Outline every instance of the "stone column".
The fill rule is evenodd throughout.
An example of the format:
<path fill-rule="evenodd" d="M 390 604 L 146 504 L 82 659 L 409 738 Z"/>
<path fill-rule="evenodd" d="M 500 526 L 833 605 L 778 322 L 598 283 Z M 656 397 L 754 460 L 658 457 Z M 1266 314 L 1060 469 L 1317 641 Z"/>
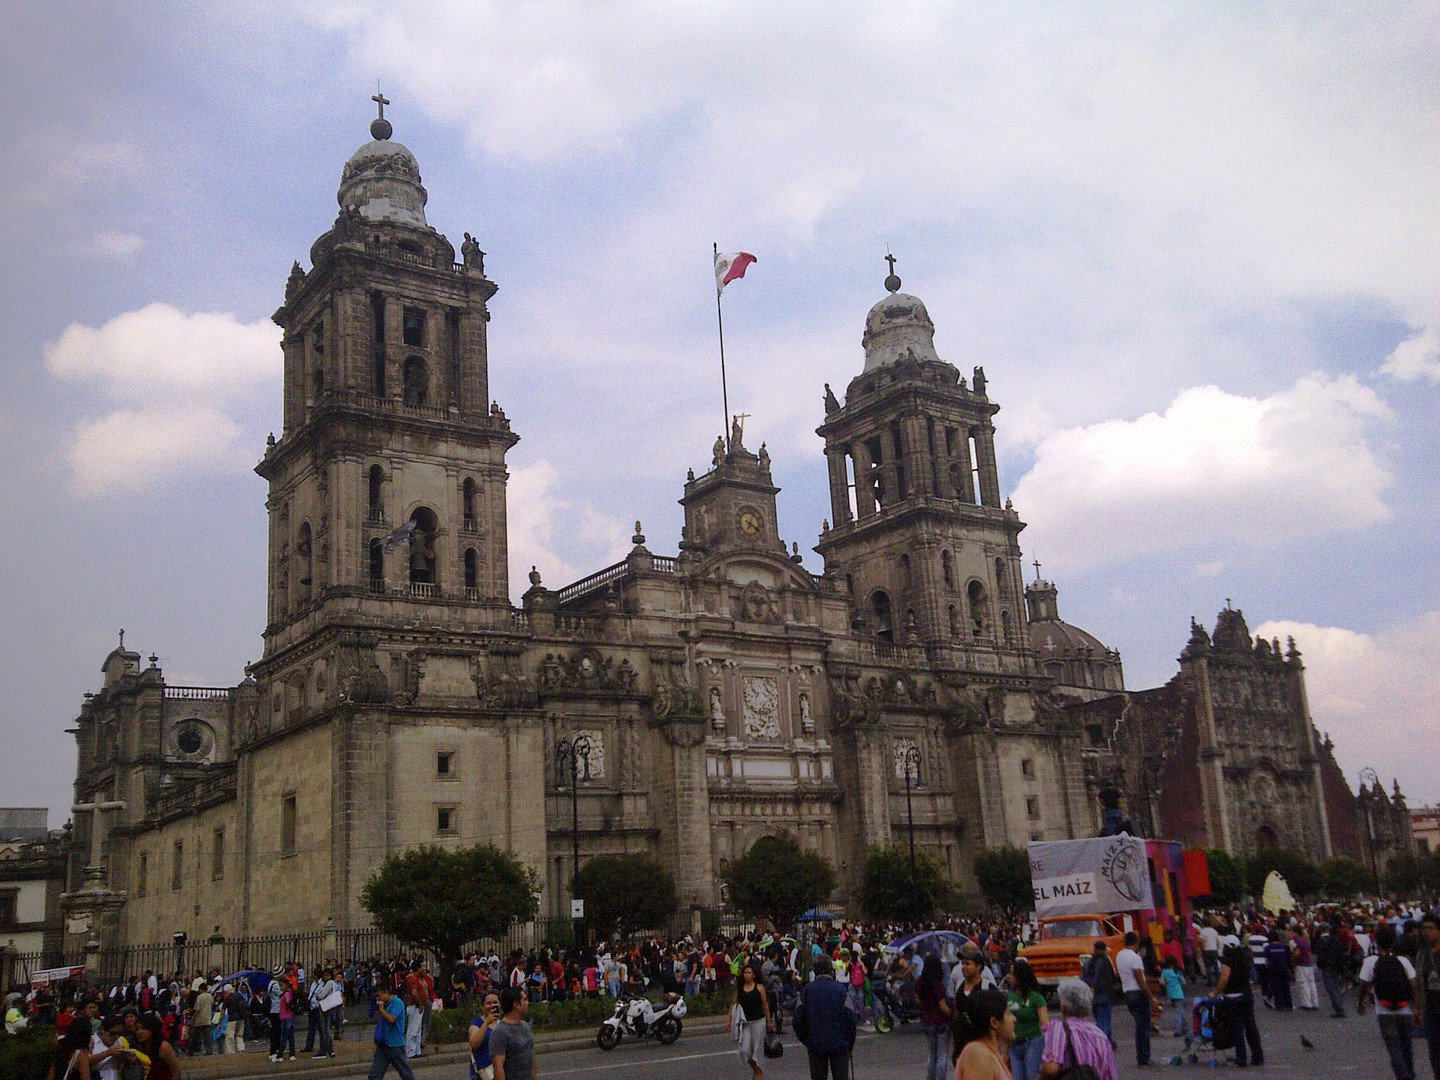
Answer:
<path fill-rule="evenodd" d="M 901 422 L 902 455 L 907 475 L 907 488 L 922 496 L 935 494 L 930 457 L 927 451 L 927 428 L 924 418 L 917 415 L 904 417 Z M 908 490 L 900 493 L 902 498 L 910 495 Z"/>
<path fill-rule="evenodd" d="M 976 429 L 976 447 L 980 486 L 980 501 L 982 505 L 999 508 L 1001 503 L 994 446 L 994 427 L 987 421 Z"/>
<path fill-rule="evenodd" d="M 857 440 L 852 446 L 854 464 L 857 517 L 862 518 L 876 514 L 876 504 L 871 474 L 873 464 L 870 459 L 868 448 L 863 440 Z"/>
<path fill-rule="evenodd" d="M 947 435 L 952 429 L 942 425 L 934 428 L 934 440 L 933 451 L 935 463 L 936 495 L 942 498 L 956 498 L 956 492 L 950 476 L 950 458 L 947 446 Z"/>
<path fill-rule="evenodd" d="M 845 459 L 845 451 L 843 447 L 833 447 L 826 450 L 829 473 L 830 494 L 832 503 L 832 518 L 837 527 L 852 520 L 849 498 Z"/>
<path fill-rule="evenodd" d="M 970 504 L 976 503 L 973 479 L 973 464 L 971 458 L 969 442 L 970 430 L 963 428 L 959 430 L 958 452 L 952 460 L 960 466 L 960 480 L 959 491 L 955 494 L 964 502 Z"/>

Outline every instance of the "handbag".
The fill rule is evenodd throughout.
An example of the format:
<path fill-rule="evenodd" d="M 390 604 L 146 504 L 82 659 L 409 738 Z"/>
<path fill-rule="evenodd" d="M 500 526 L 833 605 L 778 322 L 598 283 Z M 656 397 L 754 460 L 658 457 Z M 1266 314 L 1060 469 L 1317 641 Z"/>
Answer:
<path fill-rule="evenodd" d="M 1057 1074 L 1057 1080 L 1101 1080 L 1098 1071 L 1091 1065 L 1087 1063 L 1079 1063 L 1073 1046 L 1072 1035 L 1067 1022 L 1062 1017 L 1061 1021 L 1066 1035 L 1065 1064 Z"/>
<path fill-rule="evenodd" d="M 766 1058 L 777 1059 L 783 1057 L 784 1051 L 784 1045 L 779 1035 L 773 1031 L 767 1031 L 764 1038 L 763 1054 Z"/>

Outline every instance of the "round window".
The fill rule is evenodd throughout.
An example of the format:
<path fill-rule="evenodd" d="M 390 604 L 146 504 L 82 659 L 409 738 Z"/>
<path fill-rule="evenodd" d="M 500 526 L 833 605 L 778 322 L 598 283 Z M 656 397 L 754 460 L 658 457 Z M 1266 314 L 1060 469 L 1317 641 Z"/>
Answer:
<path fill-rule="evenodd" d="M 188 754 L 199 752 L 203 745 L 203 736 L 197 728 L 187 728 L 180 731 L 177 738 L 177 745 L 181 752 Z"/>

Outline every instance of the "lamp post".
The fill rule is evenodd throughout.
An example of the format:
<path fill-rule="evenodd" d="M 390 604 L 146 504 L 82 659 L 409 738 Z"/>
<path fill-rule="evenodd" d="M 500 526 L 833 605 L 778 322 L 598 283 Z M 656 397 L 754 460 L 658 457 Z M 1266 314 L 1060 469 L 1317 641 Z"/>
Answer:
<path fill-rule="evenodd" d="M 1367 766 L 1360 771 L 1360 790 L 1359 798 L 1365 816 L 1367 844 L 1372 871 L 1372 876 L 1375 893 L 1378 900 L 1381 891 L 1375 847 L 1376 838 L 1373 818 L 1374 800 L 1372 791 L 1378 784 L 1378 775 L 1373 768 Z"/>
<path fill-rule="evenodd" d="M 557 772 L 562 783 L 566 777 L 567 770 L 572 806 L 572 840 L 573 874 L 578 878 L 579 862 L 578 804 L 578 783 L 590 777 L 589 762 L 592 746 L 588 736 L 577 735 L 572 738 L 561 739 L 556 746 Z M 583 918 L 572 916 L 576 948 L 581 944 Z M 574 896 L 574 879 L 572 876 L 572 900 L 581 898 Z"/>
<path fill-rule="evenodd" d="M 912 921 L 918 923 L 919 919 L 919 906 L 912 795 L 912 783 L 918 783 L 921 755 L 918 747 L 911 745 L 905 749 L 902 760 L 905 780 L 907 815 L 908 820 L 910 876 L 912 907 Z"/>

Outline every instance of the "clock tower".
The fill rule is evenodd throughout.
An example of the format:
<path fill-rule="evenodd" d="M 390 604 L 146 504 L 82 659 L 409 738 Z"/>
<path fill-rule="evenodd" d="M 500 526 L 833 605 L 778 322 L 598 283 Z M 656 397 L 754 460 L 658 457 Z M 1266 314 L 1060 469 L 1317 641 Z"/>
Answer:
<path fill-rule="evenodd" d="M 691 472 L 680 503 L 685 509 L 685 527 L 681 547 L 685 552 L 711 554 L 740 548 L 785 553 L 785 543 L 779 538 L 776 511 L 776 496 L 780 490 L 771 480 L 770 457 L 763 443 L 756 454 L 743 446 L 743 431 L 737 419 L 728 446 L 722 437 L 715 444 L 711 470 L 697 478 Z"/>

